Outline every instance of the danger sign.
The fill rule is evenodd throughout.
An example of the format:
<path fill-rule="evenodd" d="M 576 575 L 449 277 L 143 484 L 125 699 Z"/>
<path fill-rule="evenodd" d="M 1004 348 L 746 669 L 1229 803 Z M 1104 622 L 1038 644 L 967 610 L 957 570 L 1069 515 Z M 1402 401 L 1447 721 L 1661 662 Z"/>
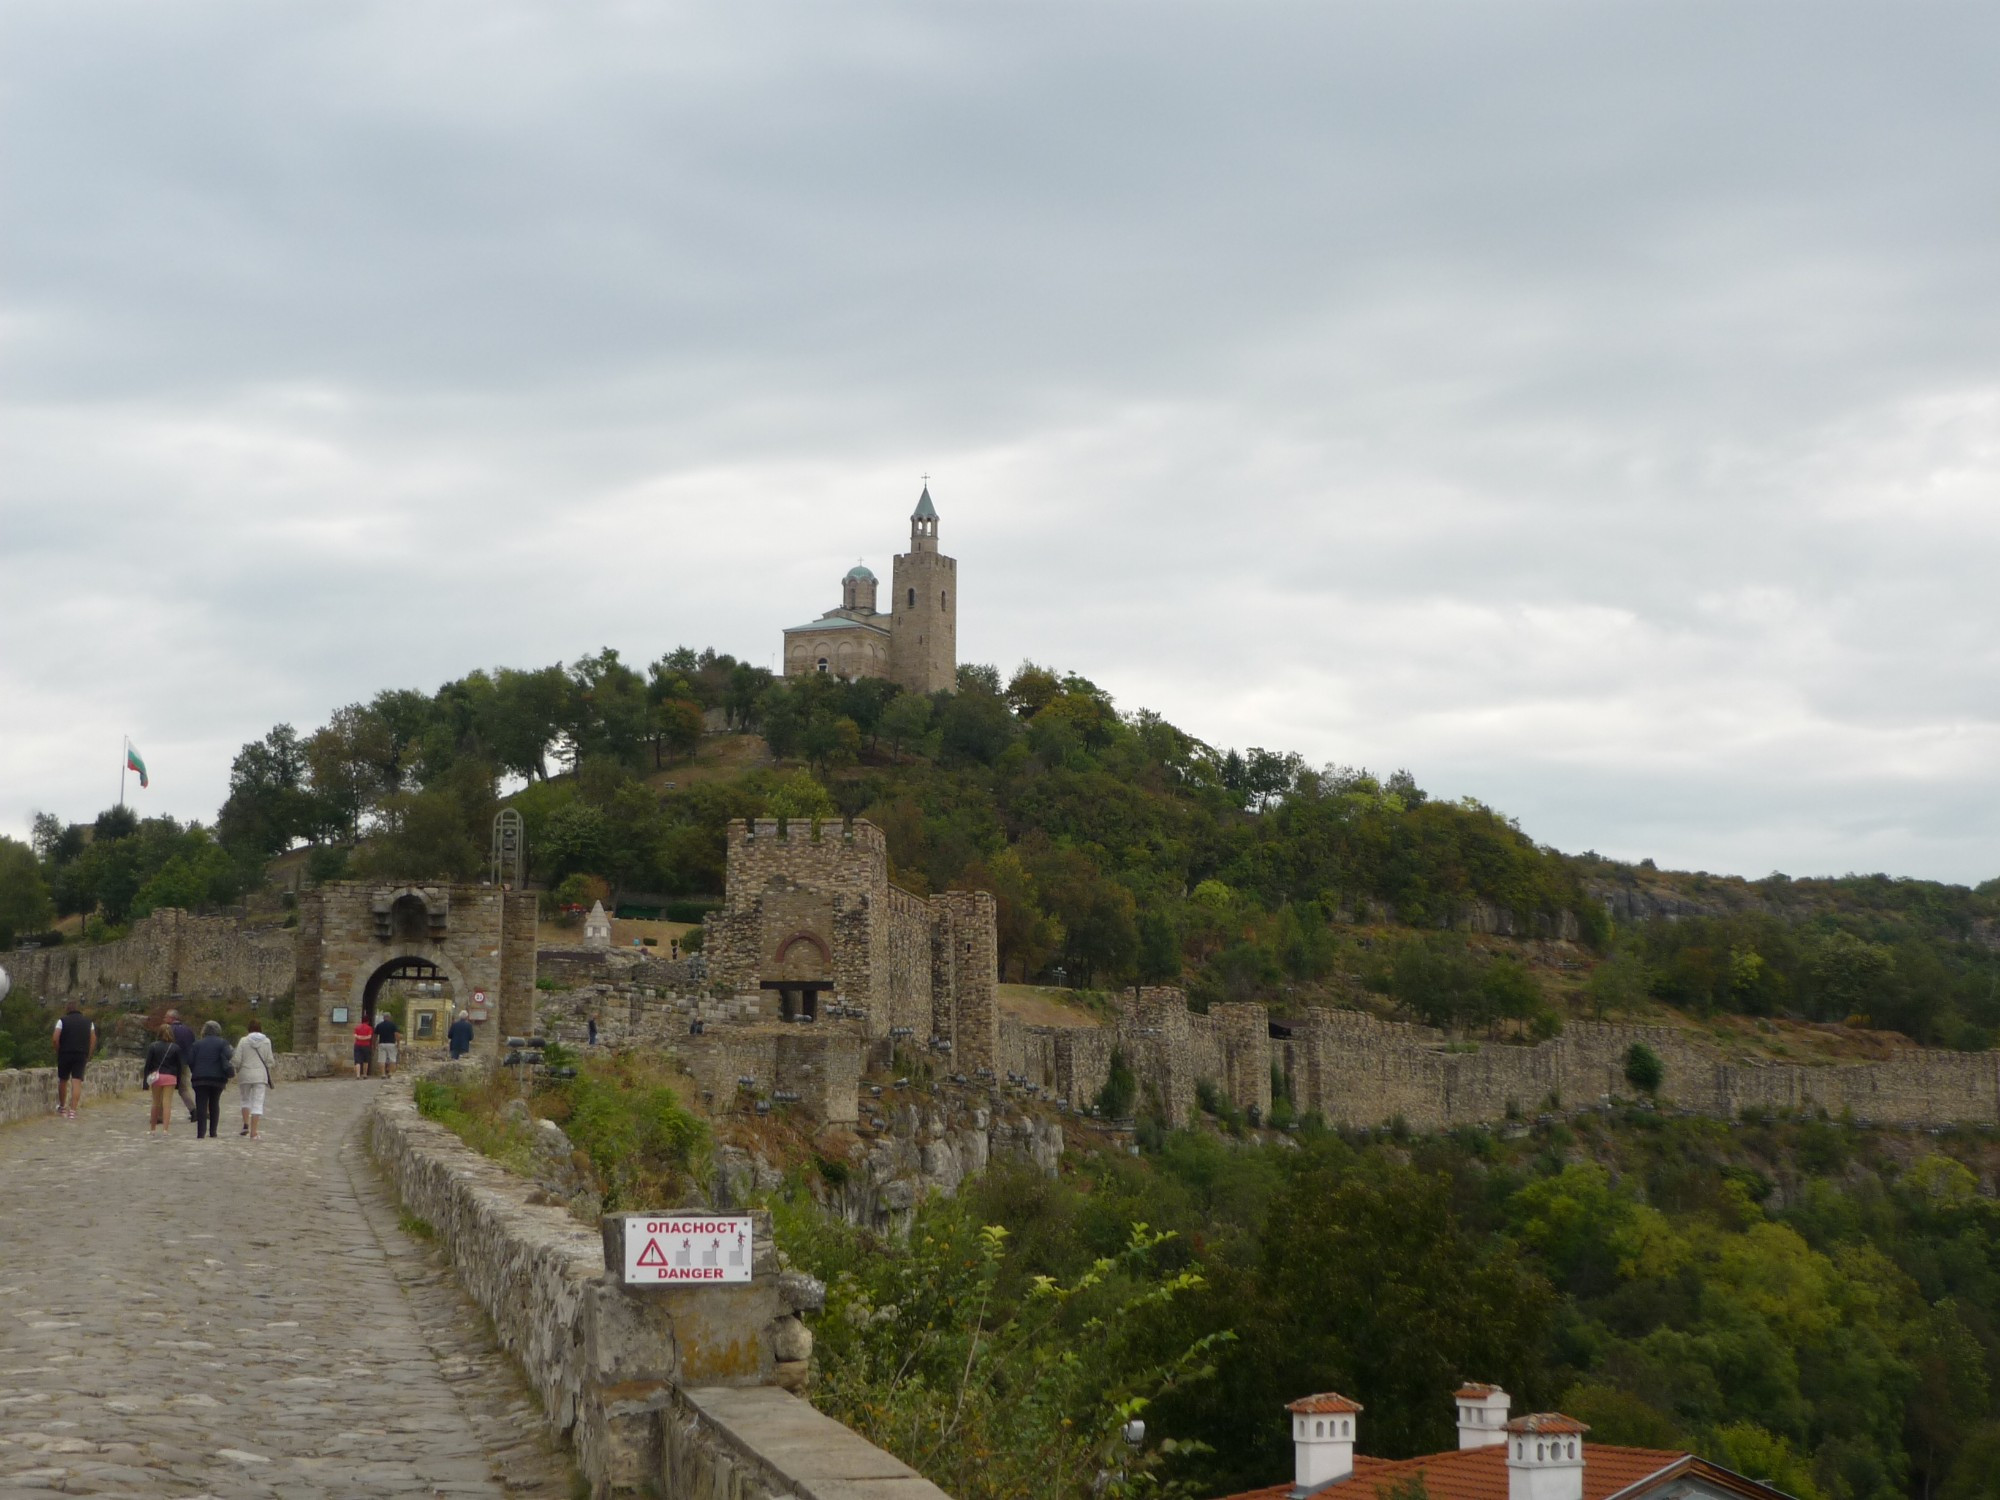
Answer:
<path fill-rule="evenodd" d="M 625 1215 L 625 1284 L 637 1285 L 676 1283 L 732 1284 L 750 1282 L 754 1258 L 751 1216 L 658 1216 Z"/>

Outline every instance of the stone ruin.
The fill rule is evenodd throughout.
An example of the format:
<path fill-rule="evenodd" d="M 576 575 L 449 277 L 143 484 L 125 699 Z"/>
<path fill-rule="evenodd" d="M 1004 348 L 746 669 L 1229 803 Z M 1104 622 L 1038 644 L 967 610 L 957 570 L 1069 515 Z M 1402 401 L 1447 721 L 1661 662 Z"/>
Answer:
<path fill-rule="evenodd" d="M 571 1045 L 583 1042 L 594 1017 L 601 1042 L 671 1047 L 714 1105 L 743 1091 L 802 1105 L 829 1123 L 854 1123 L 864 1067 L 888 1065 L 897 1049 L 931 1059 L 945 1073 L 996 1083 L 1000 1040 L 995 902 L 985 892 L 946 892 L 925 899 L 890 884 L 884 834 L 868 821 L 735 820 L 728 827 L 725 905 L 705 918 L 700 954 L 666 962 L 637 951 L 578 949 L 543 954 L 547 976 L 572 988 L 541 997 L 541 1030 Z"/>

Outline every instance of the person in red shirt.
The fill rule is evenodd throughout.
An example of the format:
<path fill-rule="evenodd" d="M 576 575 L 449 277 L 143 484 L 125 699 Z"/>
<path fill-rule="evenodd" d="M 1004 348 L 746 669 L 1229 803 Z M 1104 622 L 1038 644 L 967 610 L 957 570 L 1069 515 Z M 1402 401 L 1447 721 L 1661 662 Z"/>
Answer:
<path fill-rule="evenodd" d="M 355 1077 L 361 1079 L 366 1077 L 371 1059 L 374 1039 L 374 1030 L 364 1011 L 354 1024 L 352 1036 Z"/>

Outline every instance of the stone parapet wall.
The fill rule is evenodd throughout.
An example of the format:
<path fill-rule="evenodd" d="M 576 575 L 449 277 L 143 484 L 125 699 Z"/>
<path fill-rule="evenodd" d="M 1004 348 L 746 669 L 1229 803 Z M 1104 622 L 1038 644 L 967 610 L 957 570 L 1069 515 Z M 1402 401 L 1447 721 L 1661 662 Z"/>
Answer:
<path fill-rule="evenodd" d="M 45 1117 L 56 1109 L 57 1077 L 54 1067 L 0 1070 L 0 1124 Z M 86 1104 L 136 1091 L 141 1086 L 136 1063 L 120 1057 L 95 1062 L 85 1071 L 84 1098 Z"/>
<path fill-rule="evenodd" d="M 943 1491 L 853 1432 L 776 1389 L 675 1389 L 664 1417 L 660 1493 L 683 1500 L 947 1500 Z"/>
<path fill-rule="evenodd" d="M 294 989 L 295 934 L 287 929 L 247 929 L 237 918 L 195 915 L 175 908 L 161 908 L 134 922 L 124 939 L 97 945 L 67 944 L 51 948 L 10 951 L 3 965 L 20 990 L 46 1002 L 71 997 L 104 998 L 116 996 L 128 984 L 137 999 L 154 1000 L 177 994 L 190 999 L 285 995 Z"/>
<path fill-rule="evenodd" d="M 809 1279 L 779 1272 L 768 1217 L 759 1215 L 753 1280 L 749 1285 L 628 1290 L 606 1266 L 615 1256 L 613 1219 L 602 1236 L 580 1226 L 562 1209 L 528 1202 L 530 1187 L 418 1114 L 406 1089 L 384 1089 L 365 1117 L 366 1144 L 408 1212 L 429 1224 L 467 1292 L 492 1320 L 500 1343 L 514 1356 L 553 1428 L 570 1441 L 595 1498 L 660 1493 L 714 1500 L 859 1500 L 874 1495 L 943 1500 L 914 1471 L 773 1385 L 799 1347 L 811 1347 L 795 1316 L 820 1291 Z"/>
<path fill-rule="evenodd" d="M 56 1109 L 57 1074 L 53 1067 L 0 1070 L 0 1124 L 47 1116 Z M 87 1066 L 84 1081 L 85 1104 L 141 1091 L 140 1060 L 123 1055 L 102 1053 Z M 318 1054 L 282 1053 L 276 1056 L 275 1080 L 282 1083 L 325 1077 L 331 1072 L 326 1059 Z M 226 1098 L 224 1110 L 233 1107 Z"/>

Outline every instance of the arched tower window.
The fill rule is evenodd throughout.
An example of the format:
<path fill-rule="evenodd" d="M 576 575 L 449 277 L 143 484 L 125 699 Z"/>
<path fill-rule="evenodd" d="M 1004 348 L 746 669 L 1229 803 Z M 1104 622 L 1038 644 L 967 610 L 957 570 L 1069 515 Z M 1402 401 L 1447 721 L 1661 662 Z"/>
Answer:
<path fill-rule="evenodd" d="M 941 591 L 940 596 L 940 607 L 943 611 L 948 608 L 948 596 L 946 592 Z"/>
<path fill-rule="evenodd" d="M 913 586 L 908 591 L 907 604 L 910 609 L 916 608 L 916 592 Z"/>

